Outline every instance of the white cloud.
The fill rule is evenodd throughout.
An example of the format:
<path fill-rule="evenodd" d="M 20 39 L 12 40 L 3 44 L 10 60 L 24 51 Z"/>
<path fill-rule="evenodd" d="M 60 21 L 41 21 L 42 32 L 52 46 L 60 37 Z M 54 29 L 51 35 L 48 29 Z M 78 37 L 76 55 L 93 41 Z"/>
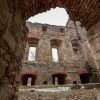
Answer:
<path fill-rule="evenodd" d="M 58 55 L 57 48 L 52 48 L 52 58 L 54 62 L 58 62 Z"/>
<path fill-rule="evenodd" d="M 36 47 L 30 47 L 29 50 L 28 61 L 35 61 L 36 51 Z"/>
<path fill-rule="evenodd" d="M 45 23 L 48 24 L 52 25 L 56 25 L 61 26 L 59 25 L 65 26 L 68 20 L 68 18 L 69 18 L 67 13 L 65 9 L 63 8 L 58 8 L 58 7 L 54 9 L 52 8 L 51 7 L 50 11 L 45 12 L 34 16 L 28 19 L 29 22 L 36 23 L 34 22 L 45 24 Z"/>

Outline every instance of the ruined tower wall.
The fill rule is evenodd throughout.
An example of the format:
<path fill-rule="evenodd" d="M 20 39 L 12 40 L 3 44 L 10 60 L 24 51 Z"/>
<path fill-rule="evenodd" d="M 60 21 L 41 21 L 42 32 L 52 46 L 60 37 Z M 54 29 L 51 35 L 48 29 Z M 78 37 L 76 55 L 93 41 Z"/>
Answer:
<path fill-rule="evenodd" d="M 66 81 L 67 83 L 69 79 L 71 83 L 74 81 L 80 81 L 79 74 L 78 72 L 82 70 L 85 70 L 86 63 L 87 61 L 89 62 L 91 66 L 95 66 L 95 63 L 90 50 L 88 41 L 87 40 L 86 33 L 87 33 L 85 29 L 80 27 L 80 23 L 79 22 L 75 22 L 75 24 L 73 21 L 69 20 L 66 27 L 62 26 L 56 26 L 44 24 L 34 23 L 35 24 L 29 23 L 27 23 L 29 30 L 28 42 L 26 47 L 24 60 L 22 72 L 26 72 L 28 71 L 35 70 L 39 73 L 37 73 L 37 77 L 36 84 L 43 84 L 44 80 L 48 82 L 48 84 L 52 84 L 52 75 L 58 73 L 62 73 L 67 75 Z M 35 46 L 36 48 L 36 57 L 35 61 L 28 61 L 29 46 L 30 48 L 31 46 Z M 52 59 L 52 49 L 53 47 L 57 48 L 58 52 L 58 62 L 53 62 Z M 42 29 L 45 28 L 47 29 Z"/>

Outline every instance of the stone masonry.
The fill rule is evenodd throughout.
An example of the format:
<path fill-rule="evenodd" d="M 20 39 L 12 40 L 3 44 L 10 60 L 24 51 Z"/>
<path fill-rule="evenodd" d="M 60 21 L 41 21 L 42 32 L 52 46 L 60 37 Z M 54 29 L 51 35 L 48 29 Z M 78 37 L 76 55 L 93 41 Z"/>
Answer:
<path fill-rule="evenodd" d="M 17 99 L 17 91 L 16 89 L 18 86 L 19 81 L 20 77 L 20 70 L 22 65 L 22 61 L 24 52 L 25 45 L 28 32 L 28 31 L 25 25 L 27 19 L 32 16 L 36 15 L 36 14 L 44 12 L 50 9 L 50 8 L 61 7 L 65 8 L 68 13 L 70 18 L 75 21 L 80 21 L 82 24 L 87 30 L 88 32 L 91 28 L 94 30 L 95 30 L 91 36 L 95 37 L 97 33 L 100 33 L 99 29 L 100 25 L 98 24 L 100 20 L 100 0 L 66 0 L 66 3 L 65 0 L 0 0 L 0 100 L 13 100 Z M 100 66 L 98 54 L 100 54 L 97 52 L 100 48 L 100 46 L 96 45 L 100 37 L 99 34 L 93 41 L 95 42 L 90 41 L 88 42 L 92 45 L 95 45 L 95 48 L 98 48 L 98 50 L 95 49 L 95 52 L 92 51 L 93 56 L 95 56 L 96 64 L 99 67 Z M 91 40 L 89 35 L 88 39 L 90 39 Z M 88 59 L 91 59 L 92 58 L 89 56 L 87 56 L 91 58 Z M 91 50 L 94 50 L 92 47 Z M 95 44 L 91 44 L 93 43 L 95 43 Z M 97 58 L 96 56 L 97 54 Z"/>
<path fill-rule="evenodd" d="M 87 62 L 88 62 L 90 66 L 96 68 L 95 62 L 92 55 L 89 43 L 88 42 L 86 37 L 87 31 L 79 25 L 82 25 L 78 22 L 74 22 L 70 20 L 69 20 L 66 26 L 67 27 L 61 26 L 56 26 L 44 24 L 34 23 L 27 22 L 26 24 L 29 30 L 28 40 L 27 42 L 24 59 L 23 62 L 23 66 L 21 74 L 22 74 L 22 79 L 24 75 L 30 75 L 26 77 L 28 77 L 31 75 L 36 76 L 36 79 L 35 84 L 44 84 L 46 81 L 46 84 L 53 84 L 53 76 L 57 77 L 63 77 L 65 76 L 63 84 L 73 83 L 75 81 L 81 83 L 80 76 L 82 74 L 90 73 L 85 69 L 86 63 Z M 35 61 L 28 61 L 29 48 L 31 47 L 36 47 L 36 56 Z M 50 50 L 54 47 L 57 48 L 58 52 L 58 62 L 53 62 L 52 57 L 52 50 Z M 63 80 L 62 78 L 60 79 Z"/>

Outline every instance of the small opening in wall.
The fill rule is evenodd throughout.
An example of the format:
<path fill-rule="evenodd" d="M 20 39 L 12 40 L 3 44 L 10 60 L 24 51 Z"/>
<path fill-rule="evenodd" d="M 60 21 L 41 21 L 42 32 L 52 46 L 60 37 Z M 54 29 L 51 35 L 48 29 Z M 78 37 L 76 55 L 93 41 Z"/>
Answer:
<path fill-rule="evenodd" d="M 78 41 L 74 41 L 76 42 L 72 42 L 72 46 L 74 47 L 78 47 L 79 46 Z"/>
<path fill-rule="evenodd" d="M 27 74 L 26 75 L 22 75 L 21 80 L 22 80 L 22 84 L 25 85 L 30 86 L 28 85 L 32 86 L 30 85 L 35 85 L 36 80 L 36 76 L 35 75 Z"/>
<path fill-rule="evenodd" d="M 73 48 L 74 55 L 75 54 L 77 54 L 78 53 L 78 49 L 77 48 Z"/>
<path fill-rule="evenodd" d="M 47 31 L 47 26 L 42 26 L 42 31 L 45 31 L 43 32 Z"/>
<path fill-rule="evenodd" d="M 58 49 L 56 48 L 52 48 L 52 58 L 53 62 L 58 62 Z"/>
<path fill-rule="evenodd" d="M 77 84 L 77 81 L 73 81 L 73 84 Z"/>
<path fill-rule="evenodd" d="M 66 76 L 67 78 L 66 74 L 56 74 L 52 75 L 53 82 L 52 80 L 53 84 L 58 85 L 62 85 L 66 84 Z"/>
<path fill-rule="evenodd" d="M 77 54 L 79 50 L 79 45 L 78 40 L 75 40 L 75 39 L 71 41 L 73 50 L 74 55 L 75 54 Z"/>
<path fill-rule="evenodd" d="M 90 74 L 88 73 L 83 73 L 85 74 L 80 74 L 80 77 L 81 83 L 85 84 L 90 82 Z"/>
<path fill-rule="evenodd" d="M 49 83 L 46 81 L 44 81 L 43 84 L 46 85 Z"/>
<path fill-rule="evenodd" d="M 30 47 L 29 50 L 28 61 L 35 61 L 36 53 L 36 47 Z"/>
<path fill-rule="evenodd" d="M 65 32 L 64 28 L 60 28 L 60 32 L 63 33 Z"/>

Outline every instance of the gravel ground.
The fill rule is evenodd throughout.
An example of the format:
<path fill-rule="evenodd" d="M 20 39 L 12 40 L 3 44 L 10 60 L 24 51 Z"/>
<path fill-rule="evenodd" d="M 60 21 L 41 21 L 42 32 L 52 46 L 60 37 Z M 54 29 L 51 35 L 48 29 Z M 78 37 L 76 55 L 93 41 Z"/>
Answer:
<path fill-rule="evenodd" d="M 71 90 L 67 92 L 64 91 L 60 92 L 50 92 L 36 91 L 31 92 L 29 91 L 20 91 L 19 94 L 19 100 L 100 100 L 100 89 L 90 89 L 86 90 L 82 89 L 77 89 L 79 90 Z"/>

